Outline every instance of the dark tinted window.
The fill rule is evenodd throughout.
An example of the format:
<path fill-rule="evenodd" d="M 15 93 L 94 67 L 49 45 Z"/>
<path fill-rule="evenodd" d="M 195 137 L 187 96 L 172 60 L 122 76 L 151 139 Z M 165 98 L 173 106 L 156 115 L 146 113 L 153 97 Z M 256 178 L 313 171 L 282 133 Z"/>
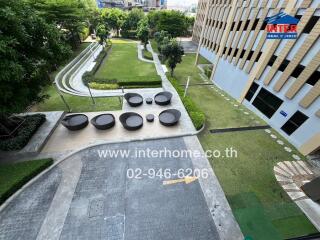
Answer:
<path fill-rule="evenodd" d="M 263 88 L 262 88 L 255 99 L 254 100 L 252 104 L 266 116 L 266 117 L 271 118 L 275 112 L 276 112 L 282 103 L 283 101 L 279 98 Z"/>
<path fill-rule="evenodd" d="M 299 111 L 297 111 L 281 128 L 283 131 L 289 135 L 290 135 L 298 129 L 308 118 L 308 117 L 301 112 Z"/>
<path fill-rule="evenodd" d="M 320 17 L 318 16 L 312 16 L 311 18 L 305 27 L 303 31 L 303 33 L 310 33 L 319 19 Z"/>
<path fill-rule="evenodd" d="M 316 71 L 308 78 L 307 83 L 313 86 L 319 81 L 320 77 L 320 72 L 318 71 Z"/>
<path fill-rule="evenodd" d="M 252 98 L 256 92 L 259 86 L 257 83 L 253 82 L 253 83 L 250 88 L 248 92 L 245 97 L 245 99 L 248 99 L 246 100 L 251 101 Z"/>

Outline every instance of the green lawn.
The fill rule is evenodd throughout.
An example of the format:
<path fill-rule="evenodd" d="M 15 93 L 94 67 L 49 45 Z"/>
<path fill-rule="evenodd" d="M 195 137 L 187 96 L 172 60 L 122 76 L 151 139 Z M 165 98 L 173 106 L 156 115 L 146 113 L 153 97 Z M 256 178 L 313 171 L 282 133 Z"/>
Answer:
<path fill-rule="evenodd" d="M 71 108 L 73 112 L 84 112 L 105 111 L 120 110 L 122 107 L 118 97 L 106 98 L 95 98 L 96 104 L 93 104 L 91 98 L 85 97 L 80 97 L 64 93 L 63 94 L 66 101 Z M 37 111 L 41 112 L 46 111 L 68 111 L 67 107 L 66 107 L 57 91 L 56 86 L 51 85 L 44 89 L 44 94 L 50 97 L 44 101 L 33 106 L 31 110 L 36 112 Z M 54 72 L 50 73 L 50 77 L 54 82 L 54 78 L 59 71 L 66 65 L 68 61 L 70 61 L 83 51 L 91 43 L 82 43 L 79 48 L 75 50 L 70 58 L 66 63 L 62 65 Z"/>
<path fill-rule="evenodd" d="M 22 187 L 26 183 L 32 178 L 42 171 L 48 167 L 53 163 L 53 159 L 44 159 L 40 160 L 35 160 L 17 163 L 15 164 L 10 164 L 0 165 L 0 204 L 2 203 L 9 197 Z"/>
<path fill-rule="evenodd" d="M 195 84 L 204 83 L 204 80 L 200 77 L 199 73 L 201 72 L 198 67 L 194 65 L 195 61 L 196 55 L 195 53 L 187 53 L 182 59 L 182 63 L 177 65 L 177 66 L 174 72 L 174 76 L 179 80 L 181 84 L 186 84 L 188 76 L 190 76 L 190 84 Z M 207 64 L 209 63 L 206 59 L 201 56 L 199 56 L 199 64 Z"/>
<path fill-rule="evenodd" d="M 109 97 L 95 98 L 96 104 L 93 104 L 91 98 L 87 97 L 80 97 L 64 93 L 63 95 L 66 101 L 71 108 L 73 112 L 85 112 L 106 111 L 121 110 L 122 106 L 118 97 Z M 47 111 L 66 111 L 68 110 L 62 100 L 54 86 L 50 86 L 45 89 L 45 94 L 51 96 L 43 102 L 36 105 L 32 108 L 32 111 L 40 111 L 38 112 Z"/>
<path fill-rule="evenodd" d="M 274 134 L 288 146 L 293 149 L 293 153 L 288 153 L 279 145 L 263 130 L 214 134 L 209 133 L 210 129 L 218 128 L 241 127 L 259 125 L 265 125 L 264 121 L 243 106 L 236 107 L 232 106 L 238 103 L 224 92 L 217 92 L 209 86 L 190 86 L 188 94 L 206 115 L 206 128 L 199 136 L 202 145 L 205 150 L 220 150 L 223 154 L 225 149 L 231 147 L 237 151 L 237 157 L 229 158 L 222 157 L 209 159 L 225 193 L 235 216 L 245 236 L 250 236 L 254 239 L 269 240 L 274 240 L 300 236 L 317 232 L 313 226 L 299 208 L 289 198 L 276 181 L 273 171 L 273 167 L 277 162 L 293 160 L 292 154 L 296 154 L 305 159 L 293 146 L 273 130 Z M 187 54 L 183 59 L 182 63 L 177 66 L 175 76 L 180 83 L 185 83 L 188 75 L 192 77 L 191 83 L 204 83 L 203 79 L 199 76 L 200 71 L 194 66 L 195 54 Z M 244 111 L 250 113 L 245 116 Z M 227 102 L 226 97 L 232 100 Z"/>
<path fill-rule="evenodd" d="M 133 85 L 137 86 L 140 82 L 142 85 L 146 85 L 150 87 L 148 84 L 152 84 L 152 82 L 158 82 L 156 86 L 152 87 L 160 87 L 159 81 L 162 79 L 156 74 L 156 69 L 153 63 L 149 63 L 141 61 L 137 58 L 137 43 L 133 41 L 121 39 L 117 39 L 112 41 L 112 48 L 108 55 L 106 59 L 96 73 L 95 76 L 98 79 L 116 80 L 119 84 L 123 83 L 125 85 Z"/>

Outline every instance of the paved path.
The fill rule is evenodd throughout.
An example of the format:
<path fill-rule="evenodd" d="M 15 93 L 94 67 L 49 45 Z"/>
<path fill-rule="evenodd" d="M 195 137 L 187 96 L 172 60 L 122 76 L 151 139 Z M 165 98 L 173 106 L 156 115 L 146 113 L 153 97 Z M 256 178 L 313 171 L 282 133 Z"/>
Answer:
<path fill-rule="evenodd" d="M 208 208 L 206 198 L 198 181 L 189 184 L 181 183 L 170 185 L 163 185 L 164 178 L 156 177 L 147 177 L 148 169 L 170 169 L 172 174 L 176 174 L 179 169 L 192 169 L 195 160 L 188 157 L 168 157 L 160 156 L 154 157 L 142 156 L 138 159 L 132 151 L 129 157 L 99 157 L 98 150 L 108 150 L 143 149 L 172 151 L 189 149 L 190 139 L 186 143 L 183 138 L 169 140 L 147 141 L 118 144 L 106 145 L 86 150 L 64 161 L 51 171 L 42 177 L 11 202 L 0 214 L 0 239 L 95 239 L 123 239 L 134 240 L 149 239 L 154 240 L 179 239 L 202 240 L 229 239 L 242 239 L 235 235 L 220 238 L 217 225 L 221 225 L 224 218 L 215 223 Z M 137 174 L 142 171 L 138 178 L 127 178 L 127 169 L 135 169 Z M 219 195 L 214 196 L 218 202 L 226 200 Z M 229 225 L 222 225 L 224 229 L 229 229 Z M 178 178 L 172 175 L 172 179 Z"/>

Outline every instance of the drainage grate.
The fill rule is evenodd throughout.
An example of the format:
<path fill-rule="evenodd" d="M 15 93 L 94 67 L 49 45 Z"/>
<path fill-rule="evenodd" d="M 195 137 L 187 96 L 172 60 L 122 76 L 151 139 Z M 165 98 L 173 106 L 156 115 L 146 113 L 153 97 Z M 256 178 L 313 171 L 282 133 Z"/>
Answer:
<path fill-rule="evenodd" d="M 224 133 L 229 132 L 244 131 L 259 130 L 263 129 L 267 129 L 272 128 L 268 125 L 263 125 L 265 126 L 257 126 L 247 127 L 231 128 L 218 129 L 214 129 L 210 130 L 210 133 Z"/>

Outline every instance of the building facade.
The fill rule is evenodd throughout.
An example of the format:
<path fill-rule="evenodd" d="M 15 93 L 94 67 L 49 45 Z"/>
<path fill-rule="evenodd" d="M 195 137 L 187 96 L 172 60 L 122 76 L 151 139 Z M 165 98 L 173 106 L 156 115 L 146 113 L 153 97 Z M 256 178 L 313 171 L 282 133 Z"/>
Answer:
<path fill-rule="evenodd" d="M 197 13 L 192 40 L 199 43 L 198 53 L 213 63 L 212 81 L 218 86 L 261 117 L 304 154 L 319 153 L 320 149 L 320 44 L 319 36 L 320 32 L 320 0 L 199 0 Z M 277 32 L 276 28 L 287 24 L 278 17 L 286 15 L 286 19 L 299 19 L 297 26 L 288 26 L 296 29 L 295 36 L 291 39 L 268 39 L 268 30 L 272 29 Z M 279 20 L 278 25 L 269 25 L 268 20 Z M 288 28 L 283 28 L 280 35 L 289 32 Z"/>

